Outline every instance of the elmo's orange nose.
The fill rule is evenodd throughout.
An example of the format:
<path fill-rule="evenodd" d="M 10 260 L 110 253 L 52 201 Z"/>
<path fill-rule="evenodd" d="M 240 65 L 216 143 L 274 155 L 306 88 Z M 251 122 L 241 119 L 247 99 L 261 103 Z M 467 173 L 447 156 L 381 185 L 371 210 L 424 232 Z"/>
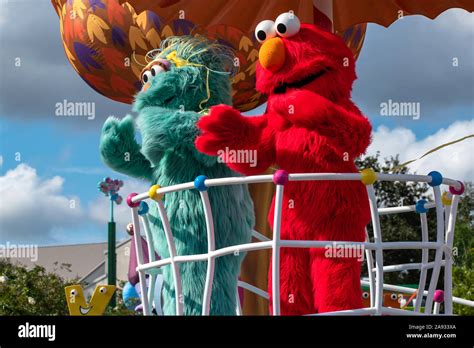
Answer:
<path fill-rule="evenodd" d="M 265 41 L 259 51 L 259 60 L 262 67 L 273 72 L 279 70 L 283 65 L 285 61 L 286 56 L 284 43 L 281 38 L 272 38 L 271 40 Z"/>

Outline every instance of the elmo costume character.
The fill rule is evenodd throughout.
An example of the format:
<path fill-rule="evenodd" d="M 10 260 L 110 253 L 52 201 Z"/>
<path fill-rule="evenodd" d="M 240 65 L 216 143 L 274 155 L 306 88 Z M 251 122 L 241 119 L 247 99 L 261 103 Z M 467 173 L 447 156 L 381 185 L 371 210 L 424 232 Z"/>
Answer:
<path fill-rule="evenodd" d="M 223 157 L 229 167 L 247 175 L 261 173 L 274 163 L 290 173 L 339 173 L 357 172 L 354 159 L 365 152 L 371 140 L 371 125 L 350 99 L 352 84 L 356 78 L 354 58 L 351 52 L 340 38 L 313 25 L 302 24 L 292 12 L 280 15 L 275 22 L 267 20 L 260 23 L 255 30 L 256 38 L 262 43 L 257 66 L 257 90 L 269 96 L 265 115 L 254 117 L 245 117 L 229 106 L 221 105 L 212 108 L 209 116 L 201 118 L 198 124 L 202 132 L 196 141 L 197 148 L 206 154 L 215 155 L 225 149 L 256 151 L 258 164 L 232 163 L 231 159 Z M 360 181 L 313 181 L 291 182 L 285 185 L 281 223 L 281 239 L 359 241 L 365 241 L 365 228 L 370 220 L 370 211 L 365 186 Z M 362 299 L 360 284 L 361 260 L 356 257 L 337 257 L 323 248 L 282 248 L 280 270 L 281 314 L 292 315 L 362 308 Z M 269 214 L 270 225 L 273 221 L 274 201 Z"/>

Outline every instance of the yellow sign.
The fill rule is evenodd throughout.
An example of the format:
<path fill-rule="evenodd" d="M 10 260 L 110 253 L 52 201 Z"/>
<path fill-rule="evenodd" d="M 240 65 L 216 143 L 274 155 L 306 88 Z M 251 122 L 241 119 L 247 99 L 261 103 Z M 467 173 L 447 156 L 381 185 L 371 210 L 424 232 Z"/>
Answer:
<path fill-rule="evenodd" d="M 66 299 L 70 315 L 77 316 L 99 316 L 103 314 L 116 289 L 115 285 L 97 285 L 91 299 L 89 304 L 87 302 L 81 285 L 73 285 L 65 287 L 65 291 Z"/>

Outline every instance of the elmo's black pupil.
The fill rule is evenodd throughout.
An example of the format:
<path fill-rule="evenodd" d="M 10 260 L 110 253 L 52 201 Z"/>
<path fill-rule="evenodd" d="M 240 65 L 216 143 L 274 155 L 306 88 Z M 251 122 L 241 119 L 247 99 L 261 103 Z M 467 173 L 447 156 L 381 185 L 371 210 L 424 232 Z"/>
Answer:
<path fill-rule="evenodd" d="M 261 31 L 258 31 L 257 36 L 259 40 L 264 41 L 266 38 L 266 34 L 263 30 L 259 30 Z"/>
<path fill-rule="evenodd" d="M 286 25 L 285 25 L 281 23 L 277 25 L 277 29 L 279 33 L 283 34 L 286 33 L 287 30 Z"/>

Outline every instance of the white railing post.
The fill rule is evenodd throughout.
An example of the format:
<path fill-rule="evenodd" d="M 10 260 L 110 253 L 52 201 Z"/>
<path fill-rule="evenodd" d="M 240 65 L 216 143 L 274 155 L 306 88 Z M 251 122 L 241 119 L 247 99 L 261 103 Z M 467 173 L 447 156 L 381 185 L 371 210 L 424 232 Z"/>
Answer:
<path fill-rule="evenodd" d="M 367 189 L 371 214 L 374 236 L 375 251 L 376 255 L 375 259 L 376 269 L 376 278 L 375 301 L 374 303 L 376 311 L 375 315 L 382 315 L 383 299 L 383 279 L 384 275 L 383 266 L 383 244 L 380 225 L 380 221 L 378 213 L 377 203 L 375 193 L 373 185 L 367 185 L 366 187 Z"/>
<path fill-rule="evenodd" d="M 156 259 L 154 249 L 154 244 L 153 237 L 150 230 L 147 215 L 141 215 L 142 221 L 142 225 L 143 225 L 147 242 L 148 254 L 149 258 L 149 262 L 153 262 L 157 260 Z M 155 290 L 157 278 L 157 273 L 157 271 L 150 272 L 150 283 L 148 289 L 148 295 L 149 301 L 148 299 L 150 309 L 148 310 L 151 312 L 153 307 Z M 155 308 L 158 306 L 155 302 Z M 148 207 L 147 210 L 148 212 Z M 157 311 L 158 313 L 158 308 Z"/>
<path fill-rule="evenodd" d="M 168 248 L 170 256 L 172 272 L 173 276 L 175 291 L 175 301 L 176 315 L 183 315 L 183 302 L 182 285 L 180 272 L 178 263 L 175 262 L 176 253 L 176 249 L 171 229 L 163 201 L 161 199 L 156 202 L 160 218 L 161 219 L 165 234 Z"/>
<path fill-rule="evenodd" d="M 375 278 L 373 268 L 374 270 L 374 262 L 372 252 L 373 251 L 367 248 L 365 250 L 367 262 L 368 275 L 370 286 L 369 284 L 370 303 L 370 307 L 374 307 L 375 305 Z M 366 242 L 370 244 L 370 240 L 368 232 L 366 227 Z"/>
<path fill-rule="evenodd" d="M 132 217 L 134 232 L 133 239 L 134 237 L 138 266 L 140 266 L 143 264 L 142 243 L 141 236 L 140 225 L 138 213 L 138 207 L 132 207 Z M 151 315 L 147 292 L 146 279 L 146 274 L 144 270 L 138 269 L 139 281 L 140 281 L 141 297 L 143 308 L 143 315 Z"/>
<path fill-rule="evenodd" d="M 439 186 L 434 186 L 433 189 L 436 206 L 437 233 L 436 240 L 439 244 L 436 250 L 434 264 L 431 275 L 430 283 L 428 293 L 425 304 L 425 314 L 431 314 L 433 309 L 432 307 L 433 303 L 434 294 L 438 282 L 441 265 L 442 258 L 444 250 L 445 243 L 444 232 L 444 212 L 441 201 L 441 195 Z"/>
<path fill-rule="evenodd" d="M 203 204 L 207 231 L 208 251 L 207 267 L 205 284 L 203 296 L 202 315 L 209 315 L 210 312 L 213 283 L 215 263 L 215 257 L 210 254 L 215 250 L 215 243 L 214 228 L 213 217 L 210 203 L 209 198 L 207 191 L 201 191 L 200 193 Z"/>
<path fill-rule="evenodd" d="M 445 254 L 445 261 L 444 284 L 444 313 L 449 315 L 453 315 L 453 308 L 452 285 L 452 275 L 453 257 L 452 252 L 454 237 L 455 224 L 457 212 L 457 208 L 459 200 L 459 195 L 453 195 L 449 217 L 448 222 L 448 227 L 446 233 L 446 246 L 448 250 Z"/>
<path fill-rule="evenodd" d="M 426 265 L 428 262 L 429 250 L 423 247 L 422 252 L 422 257 L 419 282 L 418 289 L 416 296 L 414 311 L 419 313 L 421 309 L 421 305 L 426 284 L 427 270 Z M 429 238 L 428 229 L 427 218 L 426 213 L 420 213 L 420 219 L 422 235 L 422 242 L 427 242 Z"/>

